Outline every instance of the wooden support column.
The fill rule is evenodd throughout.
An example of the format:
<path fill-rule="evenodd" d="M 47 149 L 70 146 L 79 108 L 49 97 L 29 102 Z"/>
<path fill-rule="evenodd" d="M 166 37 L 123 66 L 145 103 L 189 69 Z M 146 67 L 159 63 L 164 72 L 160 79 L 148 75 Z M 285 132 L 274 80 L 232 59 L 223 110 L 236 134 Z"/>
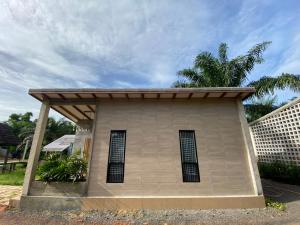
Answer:
<path fill-rule="evenodd" d="M 239 117 L 241 125 L 244 140 L 245 146 L 247 153 L 248 162 L 252 180 L 254 191 L 256 195 L 262 195 L 263 193 L 262 186 L 259 173 L 257 164 L 254 152 L 254 149 L 251 137 L 249 126 L 246 118 L 245 113 L 244 107 L 242 103 L 242 99 L 238 99 L 237 102 L 238 109 L 239 113 Z"/>
<path fill-rule="evenodd" d="M 26 169 L 25 177 L 24 179 L 23 190 L 22 195 L 25 196 L 29 195 L 30 186 L 32 181 L 34 180 L 35 174 L 38 164 L 40 154 L 43 140 L 46 127 L 48 118 L 49 110 L 50 109 L 48 101 L 44 101 L 41 106 L 38 120 L 36 125 L 35 132 L 33 138 L 30 152 Z"/>

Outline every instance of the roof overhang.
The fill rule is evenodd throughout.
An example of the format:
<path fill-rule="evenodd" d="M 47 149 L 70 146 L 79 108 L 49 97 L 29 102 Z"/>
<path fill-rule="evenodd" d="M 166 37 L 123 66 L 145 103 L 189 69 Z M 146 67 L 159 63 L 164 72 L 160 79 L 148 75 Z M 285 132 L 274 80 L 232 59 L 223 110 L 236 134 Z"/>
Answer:
<path fill-rule="evenodd" d="M 51 108 L 73 121 L 77 122 L 80 120 L 93 120 L 96 108 L 97 101 L 105 99 L 110 100 L 135 100 L 140 99 L 145 100 L 150 99 L 163 100 L 168 99 L 175 100 L 179 99 L 182 100 L 214 98 L 239 98 L 244 100 L 255 92 L 255 89 L 251 87 L 242 88 L 234 87 L 215 87 L 213 88 L 172 88 L 162 89 L 164 88 L 156 89 L 30 89 L 29 94 L 40 101 L 49 101 Z"/>

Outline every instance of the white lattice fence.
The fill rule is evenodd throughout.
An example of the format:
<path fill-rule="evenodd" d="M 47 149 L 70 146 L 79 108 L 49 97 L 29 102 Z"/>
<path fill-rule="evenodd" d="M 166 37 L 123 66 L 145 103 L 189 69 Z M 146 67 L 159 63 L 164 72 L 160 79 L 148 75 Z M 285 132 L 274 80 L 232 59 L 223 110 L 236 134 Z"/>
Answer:
<path fill-rule="evenodd" d="M 291 103 L 273 112 L 250 124 L 252 132 L 258 158 L 260 162 L 272 162 L 278 160 L 287 163 L 294 163 L 300 166 L 300 97 Z"/>

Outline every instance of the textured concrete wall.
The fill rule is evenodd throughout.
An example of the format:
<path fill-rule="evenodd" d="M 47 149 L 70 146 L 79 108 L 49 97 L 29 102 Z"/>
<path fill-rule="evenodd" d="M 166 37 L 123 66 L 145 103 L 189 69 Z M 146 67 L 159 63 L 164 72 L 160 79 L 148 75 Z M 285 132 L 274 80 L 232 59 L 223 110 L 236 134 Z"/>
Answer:
<path fill-rule="evenodd" d="M 97 107 L 97 117 L 88 191 L 88 196 L 215 196 L 238 195 L 250 195 L 254 194 L 241 127 L 236 100 L 232 99 L 218 99 L 214 100 L 204 99 L 197 100 L 169 100 L 163 101 L 147 100 L 131 101 L 126 100 L 102 101 Z M 108 154 L 109 150 L 110 130 L 127 130 L 125 158 L 125 171 L 124 184 L 106 184 L 106 178 Z M 201 183 L 183 183 L 179 141 L 179 132 L 182 128 L 195 130 Z"/>

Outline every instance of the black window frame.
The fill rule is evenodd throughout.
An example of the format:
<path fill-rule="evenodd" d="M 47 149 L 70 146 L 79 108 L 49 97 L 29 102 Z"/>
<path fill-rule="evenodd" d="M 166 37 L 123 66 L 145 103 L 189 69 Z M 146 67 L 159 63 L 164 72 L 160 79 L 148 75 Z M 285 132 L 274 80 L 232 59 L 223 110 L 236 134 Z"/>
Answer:
<path fill-rule="evenodd" d="M 179 130 L 179 135 L 180 153 L 181 158 L 182 174 L 182 178 L 183 182 L 200 182 L 201 179 L 200 178 L 199 164 L 198 159 L 197 148 L 196 137 L 195 130 Z M 184 132 L 192 132 L 193 136 L 194 143 L 195 155 L 196 162 L 184 162 L 183 159 L 183 150 L 181 138 L 181 133 Z M 185 165 L 187 164 L 192 164 L 196 166 L 197 177 L 193 180 L 189 180 L 188 178 L 192 178 L 190 176 L 186 175 L 185 170 Z"/>
<path fill-rule="evenodd" d="M 107 168 L 106 183 L 124 183 L 125 169 L 125 165 L 126 147 L 126 141 L 127 131 L 125 130 L 111 130 L 110 134 L 109 151 L 107 163 Z M 110 162 L 111 156 L 112 138 L 112 134 L 115 132 L 124 132 L 124 137 L 125 135 L 124 142 L 124 162 L 122 163 L 114 163 Z M 110 168 L 112 164 L 122 164 L 122 168 L 123 174 L 122 179 L 119 181 L 113 181 L 109 178 L 110 174 L 109 175 Z"/>

